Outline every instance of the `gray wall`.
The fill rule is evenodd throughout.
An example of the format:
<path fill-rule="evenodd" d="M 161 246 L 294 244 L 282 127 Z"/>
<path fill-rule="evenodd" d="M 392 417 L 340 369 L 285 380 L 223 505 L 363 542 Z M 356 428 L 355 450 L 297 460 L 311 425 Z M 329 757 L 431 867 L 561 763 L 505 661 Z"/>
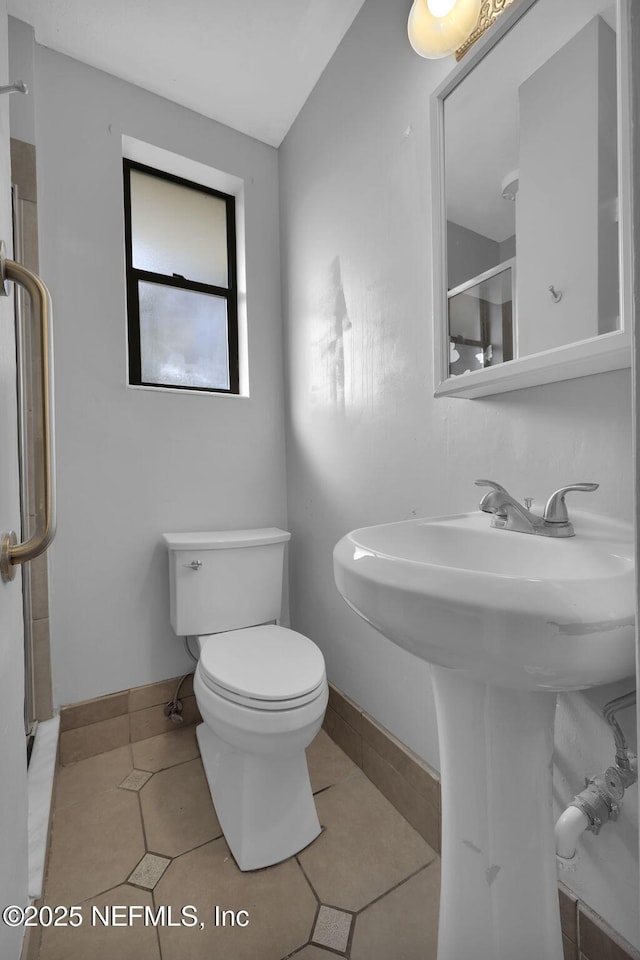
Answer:
<path fill-rule="evenodd" d="M 277 153 L 274 149 L 119 80 L 36 45 L 37 149 L 41 275 L 50 287 L 55 308 L 58 533 L 51 551 L 51 627 L 55 703 L 65 704 L 187 672 L 191 664 L 169 625 L 167 558 L 161 539 L 162 532 L 286 524 L 278 208 Z M 180 394 L 127 388 L 121 137 L 125 134 L 244 179 L 245 205 L 250 397 Z"/>
<path fill-rule="evenodd" d="M 331 548 L 346 531 L 365 524 L 475 509 L 479 499 L 473 478 L 489 476 L 506 485 L 514 495 L 542 500 L 556 487 L 576 479 L 596 479 L 602 487 L 588 504 L 593 510 L 630 519 L 633 511 L 631 372 L 615 372 L 473 401 L 433 397 L 432 368 L 428 97 L 452 64 L 420 60 L 408 46 L 405 15 L 385 0 L 367 0 L 280 149 L 283 285 L 288 389 L 287 436 L 289 524 L 293 534 L 291 573 L 292 623 L 319 643 L 325 654 L 330 679 L 427 761 L 438 767 L 437 734 L 428 666 L 400 650 L 365 625 L 340 599 L 333 582 Z M 632 795 L 618 824 L 582 842 L 577 873 L 562 878 L 629 940 L 640 946 L 638 915 L 637 807 Z M 560 698 L 557 717 L 555 795 L 558 810 L 582 787 L 584 776 L 608 766 L 613 756 L 610 734 L 598 713 L 604 701 L 630 688 L 626 683 Z M 633 741 L 632 711 L 621 719 Z"/>

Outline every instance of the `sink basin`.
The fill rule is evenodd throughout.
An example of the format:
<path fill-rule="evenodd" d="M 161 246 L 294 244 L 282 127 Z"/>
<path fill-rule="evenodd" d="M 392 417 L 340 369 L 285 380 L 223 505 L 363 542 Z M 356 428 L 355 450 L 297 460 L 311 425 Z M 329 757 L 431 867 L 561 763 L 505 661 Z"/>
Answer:
<path fill-rule="evenodd" d="M 576 536 L 562 540 L 493 528 L 487 513 L 474 513 L 385 524 L 356 530 L 342 538 L 334 550 L 334 574 L 337 588 L 350 606 L 364 619 L 393 642 L 430 663 L 441 757 L 442 859 L 438 960 L 514 960 L 563 960 L 553 831 L 552 778 L 556 692 L 590 687 L 630 676 L 635 670 L 634 608 L 634 540 L 631 525 L 572 512 Z"/>
<path fill-rule="evenodd" d="M 396 644 L 434 664 L 451 668 L 485 682 L 523 690 L 567 691 L 586 688 L 630 676 L 635 668 L 634 538 L 632 525 L 584 513 L 572 512 L 576 536 L 562 540 L 491 528 L 489 515 L 479 512 L 385 524 L 354 530 L 340 541 L 334 551 L 335 580 L 340 593 L 359 615 Z"/>

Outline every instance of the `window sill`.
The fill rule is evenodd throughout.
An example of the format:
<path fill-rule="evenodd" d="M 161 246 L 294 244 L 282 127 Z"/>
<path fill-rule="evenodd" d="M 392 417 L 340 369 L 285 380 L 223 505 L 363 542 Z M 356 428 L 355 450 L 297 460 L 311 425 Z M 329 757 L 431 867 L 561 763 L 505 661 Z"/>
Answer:
<path fill-rule="evenodd" d="M 165 393 L 184 396 L 211 398 L 224 400 L 229 399 L 237 400 L 240 399 L 250 399 L 249 393 L 242 393 L 236 394 L 184 389 L 177 387 L 156 386 L 132 384 L 127 383 L 126 388 L 137 391 L 148 391 L 156 393 Z"/>

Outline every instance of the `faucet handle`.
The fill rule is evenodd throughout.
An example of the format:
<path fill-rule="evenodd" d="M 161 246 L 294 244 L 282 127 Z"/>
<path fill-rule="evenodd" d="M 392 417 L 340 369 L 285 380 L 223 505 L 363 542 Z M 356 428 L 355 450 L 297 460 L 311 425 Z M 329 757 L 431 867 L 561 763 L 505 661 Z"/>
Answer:
<path fill-rule="evenodd" d="M 547 501 L 544 512 L 544 521 L 551 523 L 568 523 L 569 519 L 565 501 L 565 497 L 567 493 L 572 491 L 587 492 L 592 492 L 598 489 L 599 483 L 579 483 L 565 486 L 554 492 Z"/>
<path fill-rule="evenodd" d="M 484 512 L 497 514 L 502 517 L 507 516 L 502 505 L 502 497 L 496 496 L 501 494 L 511 500 L 510 496 L 504 487 L 498 483 L 487 479 L 475 479 L 475 485 L 480 486 L 487 486 L 493 489 L 484 495 L 480 501 L 478 508 Z"/>
<path fill-rule="evenodd" d="M 493 488 L 495 491 L 500 492 L 507 493 L 506 489 L 501 485 L 494 481 L 486 479 L 477 479 L 473 482 L 478 486 L 487 486 Z"/>

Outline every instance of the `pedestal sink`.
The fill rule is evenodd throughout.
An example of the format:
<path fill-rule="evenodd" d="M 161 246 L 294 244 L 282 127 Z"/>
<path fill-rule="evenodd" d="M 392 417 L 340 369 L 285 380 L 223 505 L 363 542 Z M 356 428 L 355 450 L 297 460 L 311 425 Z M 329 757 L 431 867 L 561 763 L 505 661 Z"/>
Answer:
<path fill-rule="evenodd" d="M 396 644 L 431 663 L 441 754 L 442 804 L 442 873 L 438 960 L 562 960 L 552 813 L 552 756 L 556 692 L 582 689 L 628 677 L 635 671 L 634 537 L 631 525 L 582 513 L 572 514 L 576 537 L 555 539 L 493 528 L 487 515 L 481 512 L 379 525 L 356 530 L 344 537 L 334 549 L 334 577 L 341 595 L 360 616 Z"/>

